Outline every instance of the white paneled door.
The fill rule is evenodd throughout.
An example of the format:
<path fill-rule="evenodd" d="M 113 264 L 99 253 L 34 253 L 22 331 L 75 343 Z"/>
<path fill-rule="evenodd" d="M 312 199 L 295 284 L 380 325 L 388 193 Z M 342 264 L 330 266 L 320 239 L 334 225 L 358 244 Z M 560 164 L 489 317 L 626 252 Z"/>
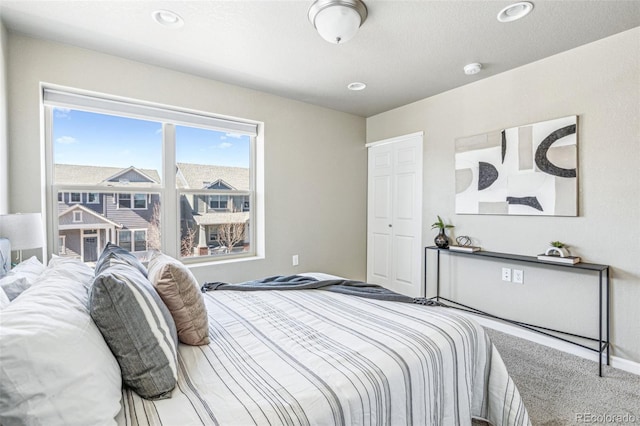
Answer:
<path fill-rule="evenodd" d="M 423 133 L 409 135 L 368 144 L 368 198 L 367 241 L 367 282 L 378 284 L 397 292 L 416 297 L 421 295 L 422 288 L 421 281 L 422 225 L 422 193 Z"/>

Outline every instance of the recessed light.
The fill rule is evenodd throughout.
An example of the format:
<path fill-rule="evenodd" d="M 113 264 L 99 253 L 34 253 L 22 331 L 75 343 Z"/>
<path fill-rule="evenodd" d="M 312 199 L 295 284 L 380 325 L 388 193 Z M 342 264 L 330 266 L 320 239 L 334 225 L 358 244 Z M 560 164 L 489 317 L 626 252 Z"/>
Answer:
<path fill-rule="evenodd" d="M 482 68 L 482 64 L 478 63 L 472 63 L 470 64 L 469 64 L 464 67 L 464 71 L 466 75 L 472 75 L 476 74 L 480 72 Z"/>
<path fill-rule="evenodd" d="M 534 7 L 532 3 L 524 1 L 512 4 L 504 8 L 498 13 L 497 17 L 498 21 L 505 23 L 514 21 L 522 18 L 530 13 Z"/>
<path fill-rule="evenodd" d="M 355 91 L 360 91 L 365 89 L 366 88 L 366 84 L 361 82 L 352 82 L 346 87 L 350 90 Z"/>
<path fill-rule="evenodd" d="M 152 13 L 152 16 L 155 21 L 161 25 L 172 28 L 179 28 L 184 25 L 184 21 L 179 15 L 174 12 L 167 10 L 157 10 Z"/>

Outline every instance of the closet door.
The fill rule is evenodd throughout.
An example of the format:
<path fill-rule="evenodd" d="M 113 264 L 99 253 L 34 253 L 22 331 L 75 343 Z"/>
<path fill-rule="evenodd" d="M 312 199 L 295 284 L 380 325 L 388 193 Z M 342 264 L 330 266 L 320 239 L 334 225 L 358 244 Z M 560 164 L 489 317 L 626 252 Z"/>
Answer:
<path fill-rule="evenodd" d="M 367 282 L 378 284 L 400 293 L 412 296 L 421 296 L 422 208 L 422 133 L 420 133 L 369 144 L 368 161 Z"/>

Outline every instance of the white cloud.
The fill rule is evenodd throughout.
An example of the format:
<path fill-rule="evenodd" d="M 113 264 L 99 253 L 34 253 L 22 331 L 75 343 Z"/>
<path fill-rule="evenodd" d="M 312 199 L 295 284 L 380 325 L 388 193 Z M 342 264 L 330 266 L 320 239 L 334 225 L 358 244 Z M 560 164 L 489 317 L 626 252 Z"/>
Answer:
<path fill-rule="evenodd" d="M 54 110 L 56 118 L 68 118 L 71 110 L 67 108 L 64 108 L 56 107 Z"/>
<path fill-rule="evenodd" d="M 227 142 L 223 142 L 219 144 L 218 143 L 217 147 L 222 149 L 226 149 L 231 147 L 234 145 L 231 143 Z"/>
<path fill-rule="evenodd" d="M 74 137 L 68 136 L 63 136 L 56 139 L 56 142 L 62 144 L 71 144 L 79 142 Z"/>
<path fill-rule="evenodd" d="M 243 137 L 243 135 L 242 134 L 226 133 L 225 136 L 228 137 L 239 139 Z"/>

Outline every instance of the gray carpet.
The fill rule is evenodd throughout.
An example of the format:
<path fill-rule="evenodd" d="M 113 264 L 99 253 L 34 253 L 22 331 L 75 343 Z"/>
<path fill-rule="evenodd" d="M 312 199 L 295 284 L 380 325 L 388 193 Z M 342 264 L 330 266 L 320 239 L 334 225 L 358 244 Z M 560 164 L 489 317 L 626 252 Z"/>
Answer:
<path fill-rule="evenodd" d="M 490 329 L 486 329 L 501 355 L 513 380 L 518 388 L 529 413 L 533 426 L 554 426 L 584 424 L 607 425 L 640 424 L 640 376 L 607 366 L 603 366 L 603 377 L 598 377 L 598 363 Z M 478 425 L 484 423 L 473 422 Z"/>

